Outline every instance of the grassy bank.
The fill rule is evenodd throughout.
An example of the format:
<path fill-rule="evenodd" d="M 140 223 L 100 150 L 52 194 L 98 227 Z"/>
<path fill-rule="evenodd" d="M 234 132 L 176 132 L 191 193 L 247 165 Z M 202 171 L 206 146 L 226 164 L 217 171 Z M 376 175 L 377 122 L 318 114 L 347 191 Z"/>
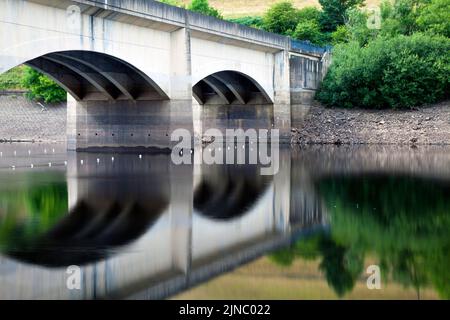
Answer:
<path fill-rule="evenodd" d="M 0 76 L 0 91 L 9 90 L 24 90 L 22 83 L 23 75 L 24 77 L 25 66 L 20 66 L 15 68 L 14 68 L 5 73 Z"/>

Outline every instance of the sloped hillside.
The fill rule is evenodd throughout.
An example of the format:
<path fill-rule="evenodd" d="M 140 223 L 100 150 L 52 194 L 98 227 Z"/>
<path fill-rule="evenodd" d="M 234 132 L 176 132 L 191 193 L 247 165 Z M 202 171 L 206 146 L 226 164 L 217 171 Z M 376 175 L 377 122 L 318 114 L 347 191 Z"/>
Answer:
<path fill-rule="evenodd" d="M 239 17 L 244 16 L 259 16 L 263 15 L 266 10 L 273 4 L 282 1 L 280 0 L 209 0 L 210 5 L 218 9 L 227 18 Z M 299 8 L 302 8 L 306 6 L 320 6 L 318 0 L 291 0 L 294 5 Z M 375 4 L 380 3 L 380 0 L 367 0 L 367 4 Z M 183 3 L 188 4 L 192 1 L 190 0 L 182 0 Z"/>

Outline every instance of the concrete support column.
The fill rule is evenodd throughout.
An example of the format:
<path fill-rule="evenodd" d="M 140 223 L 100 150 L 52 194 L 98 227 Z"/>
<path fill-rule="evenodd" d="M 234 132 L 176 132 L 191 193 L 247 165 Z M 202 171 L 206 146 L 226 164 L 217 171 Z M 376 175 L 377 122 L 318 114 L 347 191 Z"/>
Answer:
<path fill-rule="evenodd" d="M 274 54 L 274 128 L 279 129 L 280 133 L 280 143 L 290 143 L 291 127 L 291 112 L 290 89 L 290 75 L 289 52 L 287 44 L 286 49 Z"/>
<path fill-rule="evenodd" d="M 69 94 L 67 94 L 67 125 L 66 129 L 67 139 L 67 150 L 76 150 L 86 145 L 88 141 L 83 141 L 86 137 L 85 131 L 80 128 L 86 128 L 86 112 L 85 108 L 79 108 L 81 107 L 77 101 Z"/>
<path fill-rule="evenodd" d="M 171 87 L 170 92 L 170 128 L 171 132 L 179 128 L 188 129 L 191 133 L 191 137 L 194 137 L 192 98 L 192 83 L 191 60 L 191 50 L 189 24 L 186 16 L 186 28 L 181 28 L 171 33 L 171 56 L 170 65 L 171 67 L 170 82 Z"/>

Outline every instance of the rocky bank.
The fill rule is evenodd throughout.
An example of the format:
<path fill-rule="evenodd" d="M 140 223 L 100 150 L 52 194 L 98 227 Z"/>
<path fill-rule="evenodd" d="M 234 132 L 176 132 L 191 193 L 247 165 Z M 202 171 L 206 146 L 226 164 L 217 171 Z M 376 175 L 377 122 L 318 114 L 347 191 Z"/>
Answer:
<path fill-rule="evenodd" d="M 350 109 L 332 109 L 317 105 L 311 106 L 303 119 L 297 123 L 296 127 L 292 129 L 292 144 L 299 144 L 414 144 L 430 144 L 445 145 L 450 144 L 450 100 L 438 104 L 407 110 L 372 110 Z"/>

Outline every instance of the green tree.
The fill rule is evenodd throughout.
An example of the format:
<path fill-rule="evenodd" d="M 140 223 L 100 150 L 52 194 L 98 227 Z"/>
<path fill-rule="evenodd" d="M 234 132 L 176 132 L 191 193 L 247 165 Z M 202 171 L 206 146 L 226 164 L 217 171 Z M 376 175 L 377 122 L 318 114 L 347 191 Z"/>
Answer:
<path fill-rule="evenodd" d="M 350 41 L 357 41 L 361 47 L 365 45 L 370 41 L 376 38 L 379 33 L 378 29 L 369 29 L 367 26 L 367 20 L 368 18 L 366 12 L 363 11 L 356 8 L 351 9 L 347 10 L 347 18 L 346 27 L 348 31 Z"/>
<path fill-rule="evenodd" d="M 417 21 L 421 9 L 427 4 L 428 0 L 396 0 L 393 4 L 387 1 L 382 3 L 382 34 L 390 36 L 395 36 L 400 34 L 407 35 L 411 35 L 415 32 L 420 30 Z"/>
<path fill-rule="evenodd" d="M 429 31 L 436 34 L 440 34 L 450 38 L 450 0 L 431 0 L 431 3 L 425 6 L 420 12 L 416 21 L 419 29 L 423 31 Z"/>
<path fill-rule="evenodd" d="M 311 6 L 312 7 L 305 7 L 299 10 L 298 11 L 297 15 L 300 22 L 308 20 L 311 20 L 319 22 L 319 21 L 321 14 L 321 10 Z"/>
<path fill-rule="evenodd" d="M 26 67 L 23 78 L 22 85 L 30 91 L 26 94 L 29 99 L 42 100 L 47 103 L 52 103 L 61 102 L 66 100 L 67 95 L 66 91 L 53 81 L 46 76 L 35 70 L 29 67 Z"/>
<path fill-rule="evenodd" d="M 336 30 L 339 25 L 344 25 L 347 20 L 347 10 L 358 6 L 362 4 L 365 0 L 319 0 L 323 10 L 320 17 L 320 22 L 322 31 L 328 32 L 332 32 Z"/>
<path fill-rule="evenodd" d="M 265 14 L 263 18 L 263 26 L 266 31 L 272 32 L 284 35 L 290 35 L 295 31 L 296 27 L 299 22 L 298 10 L 293 6 L 291 2 L 287 1 L 282 1 L 271 6 Z"/>
<path fill-rule="evenodd" d="M 187 8 L 192 11 L 196 12 L 221 19 L 223 18 L 220 12 L 216 9 L 210 6 L 208 0 L 193 0 Z"/>
<path fill-rule="evenodd" d="M 311 42 L 314 44 L 320 45 L 323 44 L 324 37 L 321 31 L 320 30 L 319 24 L 314 20 L 306 20 L 298 23 L 293 35 L 294 38 L 300 40 L 306 40 Z"/>
<path fill-rule="evenodd" d="M 351 40 L 351 35 L 349 29 L 346 25 L 340 25 L 342 26 L 338 26 L 336 30 L 331 34 L 332 42 L 333 45 L 336 45 L 341 43 L 345 43 Z"/>

